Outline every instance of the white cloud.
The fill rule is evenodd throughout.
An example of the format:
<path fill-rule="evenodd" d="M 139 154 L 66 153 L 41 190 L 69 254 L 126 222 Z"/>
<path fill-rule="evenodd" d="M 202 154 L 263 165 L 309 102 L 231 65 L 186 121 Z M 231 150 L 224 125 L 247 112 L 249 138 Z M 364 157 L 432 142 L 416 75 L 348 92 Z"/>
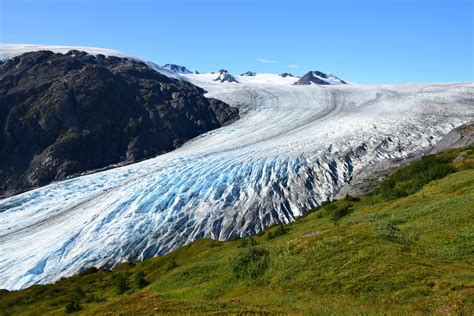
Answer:
<path fill-rule="evenodd" d="M 275 60 L 262 58 L 258 58 L 257 61 L 261 63 L 277 63 L 280 61 Z"/>
<path fill-rule="evenodd" d="M 293 69 L 298 68 L 299 68 L 299 65 L 295 64 L 289 64 L 288 67 Z"/>

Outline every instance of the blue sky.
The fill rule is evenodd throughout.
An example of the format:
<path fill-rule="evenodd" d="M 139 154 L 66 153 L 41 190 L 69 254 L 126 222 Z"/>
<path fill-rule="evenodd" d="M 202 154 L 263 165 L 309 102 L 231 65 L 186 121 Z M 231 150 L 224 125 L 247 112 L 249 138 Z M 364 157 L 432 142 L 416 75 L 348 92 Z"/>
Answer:
<path fill-rule="evenodd" d="M 193 70 L 212 71 L 224 68 L 236 74 L 249 70 L 260 72 L 290 72 L 300 75 L 309 70 L 318 70 L 334 73 L 349 81 L 364 83 L 435 82 L 474 81 L 473 67 L 474 0 L 390 0 L 368 1 L 328 0 L 324 1 L 272 0 L 157 0 L 0 0 L 0 41 L 4 43 L 24 43 L 105 47 L 123 51 L 160 64 L 173 63 L 185 65 Z"/>

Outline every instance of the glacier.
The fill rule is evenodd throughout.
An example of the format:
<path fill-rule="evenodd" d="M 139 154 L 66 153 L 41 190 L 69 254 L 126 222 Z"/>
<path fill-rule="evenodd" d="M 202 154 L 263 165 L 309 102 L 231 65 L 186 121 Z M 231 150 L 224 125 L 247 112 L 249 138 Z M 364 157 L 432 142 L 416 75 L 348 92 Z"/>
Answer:
<path fill-rule="evenodd" d="M 197 137 L 172 152 L 137 163 L 62 181 L 8 198 L 0 200 L 0 288 L 14 290 L 40 283 L 50 283 L 79 272 L 84 267 L 113 267 L 119 262 L 140 260 L 169 252 L 196 239 L 209 238 L 221 240 L 252 234 L 269 225 L 290 222 L 326 199 L 334 197 L 340 189 L 350 182 L 354 174 L 366 168 L 389 161 L 400 161 L 427 152 L 453 128 L 474 119 L 474 83 L 443 84 L 303 86 L 292 86 L 294 78 L 268 74 L 258 74 L 254 77 L 237 76 L 239 83 L 214 82 L 211 74 L 187 74 L 182 78 L 208 90 L 207 96 L 217 98 L 240 109 L 241 119 L 229 125 Z"/>

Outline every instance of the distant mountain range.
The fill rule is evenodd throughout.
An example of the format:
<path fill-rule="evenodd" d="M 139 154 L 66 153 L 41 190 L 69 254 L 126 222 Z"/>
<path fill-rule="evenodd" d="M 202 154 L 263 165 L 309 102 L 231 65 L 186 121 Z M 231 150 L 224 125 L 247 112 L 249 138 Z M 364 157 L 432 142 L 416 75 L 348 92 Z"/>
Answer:
<path fill-rule="evenodd" d="M 310 71 L 300 78 L 295 76 L 289 73 L 283 73 L 279 75 L 283 78 L 290 77 L 299 78 L 297 81 L 293 82 L 294 85 L 309 85 L 313 84 L 318 85 L 327 85 L 348 84 L 345 81 L 332 74 L 327 74 L 320 71 Z M 228 71 L 224 69 L 220 69 L 216 74 L 218 75 L 214 79 L 214 81 L 224 83 L 224 82 L 233 83 L 238 83 L 239 81 Z M 186 67 L 173 64 L 167 64 L 162 67 L 171 71 L 179 75 L 186 75 L 193 73 L 188 69 Z M 258 75 L 256 72 L 248 71 L 241 74 L 240 77 L 254 77 Z M 196 72 L 194 74 L 200 74 L 202 73 Z"/>

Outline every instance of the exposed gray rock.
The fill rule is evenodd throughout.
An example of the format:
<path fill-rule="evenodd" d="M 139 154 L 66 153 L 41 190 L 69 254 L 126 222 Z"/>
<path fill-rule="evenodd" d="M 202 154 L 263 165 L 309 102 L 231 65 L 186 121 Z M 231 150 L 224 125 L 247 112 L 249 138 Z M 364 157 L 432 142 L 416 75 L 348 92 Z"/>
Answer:
<path fill-rule="evenodd" d="M 434 147 L 429 153 L 437 153 L 456 148 L 464 147 L 469 146 L 474 144 L 474 121 L 469 123 L 465 124 L 456 128 L 451 131 L 437 143 Z"/>

